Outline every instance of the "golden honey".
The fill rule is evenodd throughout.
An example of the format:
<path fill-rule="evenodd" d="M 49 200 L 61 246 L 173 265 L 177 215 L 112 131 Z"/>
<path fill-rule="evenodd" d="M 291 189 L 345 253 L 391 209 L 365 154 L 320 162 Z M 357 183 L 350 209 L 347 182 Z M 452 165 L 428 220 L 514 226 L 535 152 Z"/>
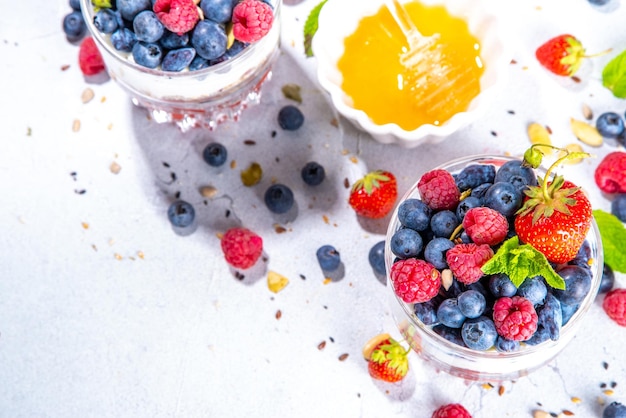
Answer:
<path fill-rule="evenodd" d="M 363 111 L 377 124 L 394 123 L 406 130 L 413 130 L 424 124 L 441 125 L 455 114 L 467 110 L 472 100 L 480 91 L 480 78 L 484 70 L 479 41 L 470 32 L 466 21 L 459 17 L 451 16 L 444 6 L 437 5 L 429 6 L 416 2 L 407 2 L 405 7 L 419 31 L 426 36 L 438 34 L 446 64 L 452 69 L 448 75 L 448 81 L 427 83 L 419 89 L 426 89 L 425 96 L 432 99 L 418 99 L 414 88 L 407 76 L 407 70 L 400 61 L 400 55 L 408 49 L 406 38 L 386 7 L 382 6 L 375 15 L 364 17 L 359 23 L 355 32 L 345 39 L 345 52 L 337 64 L 343 78 L 342 89 L 352 100 L 352 106 Z"/>

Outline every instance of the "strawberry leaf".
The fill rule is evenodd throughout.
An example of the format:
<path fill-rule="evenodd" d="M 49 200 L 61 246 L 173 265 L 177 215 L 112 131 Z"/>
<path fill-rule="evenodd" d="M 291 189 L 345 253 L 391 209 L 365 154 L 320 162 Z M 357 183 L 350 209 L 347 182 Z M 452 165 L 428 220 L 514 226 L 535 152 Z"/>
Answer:
<path fill-rule="evenodd" d="M 486 274 L 492 274 L 503 273 L 509 276 L 514 285 L 519 288 L 525 279 L 537 276 L 541 276 L 545 279 L 547 284 L 556 289 L 565 289 L 565 283 L 562 277 L 556 273 L 544 255 L 529 244 L 520 245 L 518 237 L 514 236 L 503 243 L 493 257 L 482 266 L 481 270 Z"/>
<path fill-rule="evenodd" d="M 624 244 L 626 241 L 626 229 L 623 223 L 615 216 L 602 210 L 597 209 L 593 211 L 593 215 L 599 228 L 602 242 L 604 257 L 604 263 L 608 265 L 611 269 L 622 273 L 626 273 L 626 253 L 624 253 Z"/>
<path fill-rule="evenodd" d="M 311 47 L 313 38 L 318 28 L 318 22 L 319 14 L 323 6 L 327 0 L 323 0 L 312 9 L 309 14 L 305 22 L 304 27 L 304 45 L 305 55 L 308 57 L 313 57 L 314 54 Z"/>
<path fill-rule="evenodd" d="M 603 86 L 609 89 L 615 97 L 622 98 L 626 98 L 626 50 L 625 50 L 607 63 L 602 72 L 602 78 Z"/>

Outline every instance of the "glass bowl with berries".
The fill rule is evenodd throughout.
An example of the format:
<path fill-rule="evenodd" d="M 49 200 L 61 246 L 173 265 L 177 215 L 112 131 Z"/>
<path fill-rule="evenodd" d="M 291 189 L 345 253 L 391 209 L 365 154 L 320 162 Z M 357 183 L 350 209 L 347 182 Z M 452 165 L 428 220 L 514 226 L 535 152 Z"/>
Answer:
<path fill-rule="evenodd" d="M 385 257 L 393 314 L 400 330 L 412 348 L 437 369 L 468 380 L 489 381 L 513 380 L 526 375 L 549 362 L 571 341 L 598 293 L 603 271 L 603 252 L 598 228 L 592 214 L 591 204 L 581 189 L 554 172 L 564 160 L 588 157 L 589 154 L 562 150 L 550 156 L 553 162 L 546 170 L 541 163 L 547 150 L 532 146 L 522 158 L 485 155 L 470 156 L 451 161 L 427 172 L 407 191 L 394 211 L 385 240 Z"/>
<path fill-rule="evenodd" d="M 183 131 L 193 127 L 205 127 L 211 129 L 221 122 L 228 120 L 237 120 L 245 108 L 259 102 L 263 82 L 271 77 L 271 68 L 279 54 L 281 0 L 80 0 L 82 12 L 91 36 L 101 55 L 107 72 L 131 97 L 134 104 L 148 109 L 156 122 L 175 122 Z M 85 56 L 81 60 L 89 61 L 91 57 Z"/>

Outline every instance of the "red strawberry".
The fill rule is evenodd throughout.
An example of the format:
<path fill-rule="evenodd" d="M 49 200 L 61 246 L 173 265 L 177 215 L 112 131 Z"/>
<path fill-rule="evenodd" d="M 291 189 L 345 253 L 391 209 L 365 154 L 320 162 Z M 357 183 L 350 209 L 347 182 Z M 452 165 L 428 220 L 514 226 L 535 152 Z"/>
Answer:
<path fill-rule="evenodd" d="M 102 57 L 92 37 L 85 37 L 81 43 L 79 49 L 79 67 L 85 76 L 90 76 L 98 74 L 105 70 L 105 65 Z"/>
<path fill-rule="evenodd" d="M 592 209 L 590 201 L 581 189 L 557 174 L 552 181 L 548 181 L 554 168 L 568 159 L 589 157 L 589 154 L 580 152 L 570 152 L 563 150 L 567 153 L 552 164 L 538 186 L 529 186 L 525 191 L 526 196 L 523 205 L 517 213 L 514 222 L 515 229 L 521 241 L 530 245 L 545 255 L 548 261 L 556 263 L 566 263 L 575 257 L 584 241 L 592 220 Z M 530 164 L 531 151 L 536 150 L 533 145 L 530 150 L 526 152 L 524 162 Z M 541 162 L 541 155 L 534 153 L 538 160 L 533 160 L 531 165 L 536 166 Z"/>
<path fill-rule="evenodd" d="M 585 50 L 579 40 L 572 35 L 564 34 L 555 37 L 549 40 L 537 48 L 535 52 L 536 57 L 540 64 L 553 73 L 562 76 L 573 76 L 579 68 L 585 55 Z"/>
<path fill-rule="evenodd" d="M 626 152 L 615 151 L 606 155 L 597 167 L 594 174 L 594 178 L 597 185 L 604 193 L 626 193 Z"/>
<path fill-rule="evenodd" d="M 396 178 L 393 174 L 387 171 L 378 170 L 368 173 L 361 179 L 355 182 L 352 187 L 349 199 L 349 203 L 358 215 L 368 218 L 381 218 L 387 215 L 393 209 L 398 195 Z"/>
<path fill-rule="evenodd" d="M 409 350 L 406 349 L 395 340 L 385 333 L 372 338 L 364 347 L 363 352 L 364 359 L 368 361 L 368 371 L 371 377 L 387 382 L 396 382 L 402 380 L 407 374 L 409 367 L 408 359 L 407 355 Z"/>

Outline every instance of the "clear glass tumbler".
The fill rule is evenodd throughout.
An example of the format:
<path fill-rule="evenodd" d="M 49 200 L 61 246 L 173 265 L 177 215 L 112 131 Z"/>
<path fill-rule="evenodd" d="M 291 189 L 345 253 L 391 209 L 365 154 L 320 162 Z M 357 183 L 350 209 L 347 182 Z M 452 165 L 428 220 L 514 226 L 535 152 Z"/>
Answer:
<path fill-rule="evenodd" d="M 129 94 L 134 105 L 146 108 L 157 123 L 174 122 L 183 132 L 195 126 L 212 129 L 225 120 L 238 120 L 245 108 L 260 102 L 263 83 L 271 78 L 272 66 L 280 52 L 280 37 L 281 25 L 280 16 L 282 0 L 272 0 L 268 2 L 274 10 L 274 19 L 271 29 L 264 37 L 248 46 L 234 57 L 203 69 L 194 71 L 168 72 L 157 69 L 151 69 L 134 63 L 127 53 L 116 50 L 111 43 L 109 35 L 100 32 L 93 23 L 95 12 L 91 0 L 81 0 L 81 7 L 90 33 L 93 37 L 103 57 L 108 74 L 117 83 Z"/>

